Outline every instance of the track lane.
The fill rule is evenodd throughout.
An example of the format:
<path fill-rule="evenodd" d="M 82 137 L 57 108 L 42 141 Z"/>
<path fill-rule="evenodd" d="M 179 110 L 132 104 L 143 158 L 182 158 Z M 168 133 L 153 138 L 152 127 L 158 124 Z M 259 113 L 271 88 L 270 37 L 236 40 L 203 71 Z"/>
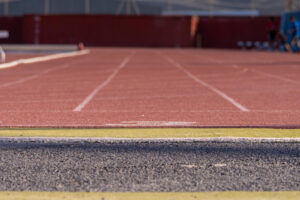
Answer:
<path fill-rule="evenodd" d="M 142 54 L 137 54 L 127 67 L 123 69 L 111 83 L 98 94 L 96 96 L 83 112 L 92 112 L 107 110 L 112 112 L 116 112 L 125 110 L 144 114 L 138 119 L 133 115 L 136 120 L 143 120 L 143 115 L 149 117 L 148 120 L 156 121 L 154 117 L 151 118 L 151 111 L 162 111 L 167 113 L 160 117 L 161 120 L 166 121 L 171 120 L 173 116 L 169 115 L 168 112 L 179 109 L 184 112 L 201 109 L 207 111 L 215 109 L 216 110 L 236 110 L 233 106 L 225 102 L 221 99 L 215 98 L 215 94 L 205 87 L 196 84 L 168 62 L 154 51 L 150 51 L 148 55 Z M 123 121 L 128 121 L 129 117 L 125 117 Z M 146 64 L 144 60 L 148 60 Z M 166 98 L 158 98 L 163 96 Z M 210 100 L 214 98 L 214 102 Z"/>
<path fill-rule="evenodd" d="M 224 63 L 218 65 L 206 67 L 199 63 L 200 64 L 191 63 L 183 57 L 181 57 L 181 63 L 201 78 L 211 83 L 232 96 L 236 99 L 242 102 L 243 105 L 249 105 L 250 110 L 263 110 L 267 111 L 286 110 L 299 110 L 300 106 L 300 102 L 298 101 L 300 94 L 298 87 L 297 80 L 293 80 L 286 78 L 282 75 L 271 75 L 276 73 L 283 72 L 288 73 L 295 77 L 300 75 L 300 71 L 296 71 L 295 69 L 291 68 L 286 69 L 286 66 L 282 65 L 274 68 L 270 68 L 270 66 L 265 67 L 262 63 L 263 61 L 260 61 L 260 65 L 258 64 L 254 66 L 250 65 L 252 57 L 256 56 L 253 52 L 249 53 L 238 52 L 235 54 L 229 54 L 223 57 L 220 55 L 216 54 L 216 57 L 220 57 L 223 59 Z M 217 71 L 224 71 L 225 75 L 222 77 L 208 77 L 204 74 L 212 74 Z M 236 70 L 236 71 L 246 69 L 245 73 L 226 73 L 226 71 Z M 233 64 L 235 63 L 239 63 L 240 56 L 243 55 L 244 64 Z M 267 75 L 264 71 L 269 71 Z M 274 69 L 275 72 L 269 70 Z M 280 59 L 283 63 L 283 58 Z M 279 54 L 283 56 L 286 54 Z M 259 55 L 262 53 L 256 53 Z M 273 53 L 269 53 L 268 55 Z M 264 61 L 268 62 L 268 60 Z"/>
<path fill-rule="evenodd" d="M 99 91 L 106 87 L 124 67 L 126 67 L 132 58 L 135 54 L 135 51 L 132 52 L 132 53 L 125 57 L 125 59 L 119 64 L 117 68 L 113 70 L 113 72 L 109 75 L 107 79 L 99 85 L 83 100 L 73 111 L 75 112 L 79 112 L 83 110 L 89 102 L 93 100 L 94 96 L 96 96 Z"/>
<path fill-rule="evenodd" d="M 25 70 L 31 71 L 32 76 L 38 75 L 40 75 L 21 84 L 12 85 L 7 88 L 0 88 L 5 95 L 1 95 L 0 99 L 6 101 L 1 101 L 2 107 L 1 111 L 20 111 L 20 110 L 32 112 L 37 111 L 67 111 L 71 110 L 72 102 L 74 107 L 77 101 L 79 101 L 87 91 L 87 89 L 93 85 L 95 81 L 100 81 L 105 79 L 112 69 L 109 67 L 115 64 L 108 59 L 104 60 L 107 55 L 103 55 L 97 58 L 102 60 L 99 62 L 92 63 L 85 58 L 81 59 L 79 58 L 72 60 L 68 59 L 57 62 L 61 65 L 57 67 L 56 62 L 48 62 L 44 64 L 42 63 L 30 65 L 34 69 L 29 68 Z M 44 73 L 40 70 L 49 70 L 49 73 Z M 123 55 L 117 55 L 115 59 L 121 58 Z M 18 79 L 20 77 L 17 77 L 16 82 L 24 79 L 25 78 Z M 16 100 L 20 100 L 19 104 Z M 33 103 L 29 103 L 31 99 Z M 7 103 L 10 100 L 14 101 Z M 21 102 L 26 101 L 26 104 Z M 68 65 L 67 68 L 63 66 Z M 26 78 L 31 76 L 24 76 Z"/>
<path fill-rule="evenodd" d="M 279 80 L 255 74 L 251 69 L 264 70 L 271 70 L 270 64 L 262 65 L 261 57 L 277 55 L 272 53 L 204 50 L 180 50 L 160 49 L 162 55 L 169 55 L 178 62 L 186 66 L 197 76 L 249 107 L 250 112 L 242 113 L 209 90 L 198 85 L 157 55 L 158 49 L 135 49 L 138 55 L 130 61 L 129 66 L 122 70 L 110 84 L 99 93 L 92 100 L 82 112 L 74 113 L 73 109 L 100 83 L 106 79 L 112 71 L 133 49 L 92 49 L 92 54 L 78 58 L 70 58 L 37 64 L 28 65 L 0 71 L 1 80 L 4 84 L 27 76 L 33 73 L 38 73 L 65 64 L 71 64 L 71 67 L 45 74 L 38 78 L 4 88 L 0 88 L 0 126 L 78 126 L 107 127 L 109 123 L 121 126 L 127 126 L 126 122 L 130 121 L 137 122 L 138 126 L 144 124 L 155 126 L 161 122 L 176 122 L 168 124 L 181 124 L 186 122 L 190 126 L 294 126 L 300 124 L 299 90 L 295 84 L 283 83 Z M 274 62 L 296 63 L 299 58 L 293 54 L 280 54 L 281 58 L 274 57 Z M 290 74 L 298 74 L 299 68 L 289 66 Z M 275 65 L 276 73 L 285 67 Z M 265 62 L 272 62 L 271 58 Z M 272 88 L 278 88 L 277 92 Z"/>

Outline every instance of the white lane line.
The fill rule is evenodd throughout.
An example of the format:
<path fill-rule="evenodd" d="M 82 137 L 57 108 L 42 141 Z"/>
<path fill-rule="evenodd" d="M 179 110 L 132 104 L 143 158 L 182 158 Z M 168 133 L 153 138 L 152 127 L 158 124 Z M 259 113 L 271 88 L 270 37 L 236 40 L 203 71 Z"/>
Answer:
<path fill-rule="evenodd" d="M 217 64 L 223 64 L 225 63 L 221 61 L 210 57 L 208 56 L 206 56 L 207 60 L 212 63 Z M 197 57 L 199 57 L 198 55 Z"/>
<path fill-rule="evenodd" d="M 283 81 L 296 84 L 300 84 L 300 81 L 297 81 L 293 80 L 280 76 L 276 75 L 263 72 L 252 69 L 251 71 L 253 72 L 264 76 L 273 78 Z"/>
<path fill-rule="evenodd" d="M 115 124 L 105 124 L 105 126 L 119 126 L 130 127 L 134 126 L 147 127 L 151 126 L 155 127 L 168 126 L 191 126 L 196 124 L 196 122 L 192 122 L 174 121 L 122 121 L 122 122 Z"/>
<path fill-rule="evenodd" d="M 87 50 L 82 50 L 84 51 L 80 51 L 72 52 L 62 53 L 50 55 L 37 57 L 25 59 L 21 59 L 3 64 L 0 64 L 0 69 L 4 69 L 14 67 L 23 64 L 29 64 L 41 62 L 58 59 L 63 58 L 72 57 L 76 56 L 85 55 L 89 53 L 91 51 Z"/>
<path fill-rule="evenodd" d="M 36 79 L 45 74 L 58 70 L 64 69 L 68 67 L 70 67 L 70 65 L 68 64 L 64 64 L 66 65 L 62 65 L 62 67 L 58 67 L 50 69 L 45 70 L 40 73 L 25 77 L 21 79 L 14 81 L 5 83 L 5 84 L 0 85 L 0 88 L 8 87 L 14 85 L 26 82 L 31 80 Z"/>
<path fill-rule="evenodd" d="M 128 64 L 130 60 L 133 56 L 135 53 L 134 51 L 133 53 L 126 57 L 121 63 L 113 72 L 105 81 L 98 86 L 81 102 L 73 111 L 76 112 L 80 112 L 94 97 L 98 92 L 109 84 L 122 68 L 123 68 Z"/>
<path fill-rule="evenodd" d="M 166 60 L 172 64 L 176 67 L 181 70 L 188 76 L 196 82 L 208 88 L 226 100 L 242 111 L 245 112 L 249 112 L 249 109 L 248 109 L 244 106 L 239 103 L 232 98 L 228 96 L 228 95 L 214 87 L 205 82 L 201 80 L 197 77 L 187 70 L 180 64 L 175 61 L 169 57 L 168 56 L 164 56 Z"/>
<path fill-rule="evenodd" d="M 300 84 L 300 81 L 297 81 L 293 80 L 280 76 L 264 72 L 253 69 L 250 69 L 250 71 L 261 75 L 267 77 L 273 78 L 283 81 L 296 84 Z M 235 68 L 237 69 L 240 68 L 240 66 L 236 64 L 235 64 L 231 66 Z M 244 70 L 248 71 L 249 69 L 245 67 L 241 67 L 244 68 Z"/>
<path fill-rule="evenodd" d="M 234 64 L 231 66 L 236 69 L 240 68 L 239 67 L 238 65 Z"/>
<path fill-rule="evenodd" d="M 142 110 L 144 111 L 139 111 L 138 113 L 144 116 L 146 116 L 142 113 L 240 113 L 240 111 L 238 110 L 189 110 L 185 111 L 179 110 L 164 110 L 158 111 L 146 110 Z M 54 110 L 41 111 L 23 110 L 22 111 L 18 110 L 12 110 L 6 111 L 0 110 L 0 113 L 70 113 L 70 111 Z M 300 110 L 251 110 L 248 112 L 255 113 L 265 114 L 276 113 L 281 113 L 296 114 L 300 113 Z M 98 111 L 88 110 L 90 111 L 85 111 L 85 113 L 93 113 L 95 114 L 100 113 L 98 114 L 105 113 L 137 113 L 136 111 L 132 110 L 104 110 Z M 81 127 L 86 127 L 86 124 L 79 124 L 75 125 L 78 127 L 83 126 Z M 20 127 L 25 127 L 28 125 L 20 125 Z M 55 102 L 61 102 L 64 100 L 59 100 Z M 75 101 L 69 100 L 66 102 L 73 102 Z M 2 102 L 1 100 L 1 104 L 5 103 L 6 104 L 8 102 Z M 35 103 L 38 101 L 33 101 L 30 103 Z M 22 102 L 16 102 L 19 103 L 24 103 Z M 54 102 L 56 101 L 51 101 Z"/>

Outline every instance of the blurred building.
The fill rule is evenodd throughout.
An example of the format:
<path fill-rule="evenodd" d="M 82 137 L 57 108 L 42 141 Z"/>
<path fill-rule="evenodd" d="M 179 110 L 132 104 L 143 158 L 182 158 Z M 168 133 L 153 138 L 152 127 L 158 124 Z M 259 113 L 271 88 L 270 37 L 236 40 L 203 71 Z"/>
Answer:
<path fill-rule="evenodd" d="M 276 15 L 280 16 L 284 10 L 295 10 L 300 8 L 300 0 L 0 0 L 0 15 L 5 16 L 18 16 L 26 14 L 109 14 L 118 15 L 122 14 L 133 15 L 196 15 L 201 16 L 214 15 L 212 16 L 220 15 L 239 16 Z"/>

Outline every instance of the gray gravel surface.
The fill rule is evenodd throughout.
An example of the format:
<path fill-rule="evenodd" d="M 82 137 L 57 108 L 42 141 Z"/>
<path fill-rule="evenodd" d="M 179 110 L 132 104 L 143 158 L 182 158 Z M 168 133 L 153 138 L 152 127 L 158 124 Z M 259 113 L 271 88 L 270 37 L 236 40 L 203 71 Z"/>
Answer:
<path fill-rule="evenodd" d="M 38 141 L 32 142 L 0 141 L 0 191 L 85 191 L 136 192 L 149 191 L 166 192 L 231 191 L 236 190 L 241 191 L 265 191 L 300 190 L 300 143 L 296 142 L 285 143 L 275 142 L 200 142 L 170 142 L 122 141 L 82 142 L 44 142 Z"/>

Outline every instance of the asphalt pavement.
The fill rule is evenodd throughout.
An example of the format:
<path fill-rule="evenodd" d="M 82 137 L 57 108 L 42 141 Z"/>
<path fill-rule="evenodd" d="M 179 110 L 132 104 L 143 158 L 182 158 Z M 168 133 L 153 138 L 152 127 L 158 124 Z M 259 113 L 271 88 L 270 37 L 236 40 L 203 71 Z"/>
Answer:
<path fill-rule="evenodd" d="M 97 141 L 92 142 L 82 141 L 61 141 L 57 140 L 37 141 L 0 140 L 0 191 L 56 191 L 77 192 L 81 191 L 98 192 L 190 192 L 213 191 L 300 191 L 300 142 L 242 142 L 193 141 Z"/>

